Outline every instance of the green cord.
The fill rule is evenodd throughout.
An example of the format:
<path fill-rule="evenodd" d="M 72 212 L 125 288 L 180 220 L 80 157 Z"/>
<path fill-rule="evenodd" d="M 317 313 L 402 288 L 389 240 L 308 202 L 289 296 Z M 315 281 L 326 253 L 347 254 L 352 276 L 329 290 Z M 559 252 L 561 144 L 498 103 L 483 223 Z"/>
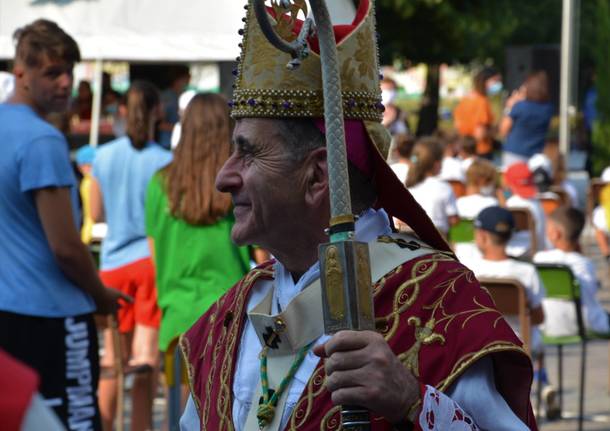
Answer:
<path fill-rule="evenodd" d="M 275 414 L 275 409 L 279 399 L 290 382 L 293 378 L 304 359 L 313 342 L 299 349 L 295 358 L 287 375 L 282 380 L 278 388 L 270 397 L 269 394 L 269 385 L 267 371 L 267 358 L 268 346 L 265 346 L 261 352 L 260 357 L 261 386 L 262 386 L 262 402 L 259 406 L 257 412 L 258 425 L 261 430 L 272 422 Z"/>

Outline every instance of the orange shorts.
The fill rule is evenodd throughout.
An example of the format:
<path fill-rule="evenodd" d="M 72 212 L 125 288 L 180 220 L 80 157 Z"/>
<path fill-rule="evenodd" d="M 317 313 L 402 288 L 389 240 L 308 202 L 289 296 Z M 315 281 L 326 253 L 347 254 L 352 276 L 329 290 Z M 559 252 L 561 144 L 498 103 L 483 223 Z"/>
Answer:
<path fill-rule="evenodd" d="M 129 304 L 122 301 L 118 314 L 119 331 L 123 333 L 134 331 L 135 323 L 159 329 L 160 324 L 161 312 L 157 304 L 157 294 L 155 282 L 155 271 L 151 258 L 144 258 L 124 266 L 110 270 L 100 271 L 100 278 L 105 285 L 116 289 L 133 297 L 133 303 Z"/>

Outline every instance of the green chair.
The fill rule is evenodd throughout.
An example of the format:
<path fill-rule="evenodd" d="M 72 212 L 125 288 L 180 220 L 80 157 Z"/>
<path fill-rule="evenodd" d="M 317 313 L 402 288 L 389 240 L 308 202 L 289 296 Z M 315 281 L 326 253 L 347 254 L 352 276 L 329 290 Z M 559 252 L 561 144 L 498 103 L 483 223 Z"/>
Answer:
<path fill-rule="evenodd" d="M 562 356 L 563 350 L 563 346 L 577 344 L 581 344 L 579 402 L 578 425 L 578 430 L 582 431 L 583 427 L 584 413 L 584 393 L 586 362 L 586 343 L 589 337 L 585 329 L 583 318 L 580 295 L 580 287 L 577 280 L 568 266 L 555 264 L 536 264 L 538 274 L 546 290 L 546 297 L 573 302 L 576 311 L 577 327 L 577 334 L 564 336 L 548 336 L 543 333 L 543 341 L 545 345 L 550 345 L 557 346 L 558 352 L 558 385 L 559 403 L 561 411 L 563 411 L 563 388 L 562 384 L 563 370 Z M 540 384 L 538 390 L 538 399 L 540 399 Z"/>
<path fill-rule="evenodd" d="M 454 244 L 457 243 L 465 243 L 474 241 L 474 224 L 473 220 L 469 219 L 460 219 L 458 223 L 450 227 L 449 232 L 449 241 Z"/>

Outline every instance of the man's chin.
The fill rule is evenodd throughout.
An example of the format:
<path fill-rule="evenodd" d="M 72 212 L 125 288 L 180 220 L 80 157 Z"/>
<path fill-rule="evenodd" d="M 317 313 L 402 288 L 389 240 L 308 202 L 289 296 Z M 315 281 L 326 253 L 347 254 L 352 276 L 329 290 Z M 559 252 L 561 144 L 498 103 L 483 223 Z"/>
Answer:
<path fill-rule="evenodd" d="M 249 237 L 246 232 L 242 232 L 237 225 L 234 225 L 231 234 L 231 238 L 234 243 L 239 246 L 255 245 L 254 244 L 254 242 L 249 239 Z"/>
<path fill-rule="evenodd" d="M 49 103 L 49 105 L 46 110 L 49 113 L 61 114 L 67 112 L 69 108 L 69 99 L 64 100 L 62 99 L 59 101 L 55 101 L 51 103 Z"/>

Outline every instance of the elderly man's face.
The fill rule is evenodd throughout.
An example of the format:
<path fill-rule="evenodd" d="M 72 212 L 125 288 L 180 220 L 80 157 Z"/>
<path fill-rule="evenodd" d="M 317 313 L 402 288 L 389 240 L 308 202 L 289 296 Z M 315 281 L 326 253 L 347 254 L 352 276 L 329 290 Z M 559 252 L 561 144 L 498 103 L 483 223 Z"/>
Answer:
<path fill-rule="evenodd" d="M 235 224 L 232 231 L 232 239 L 238 244 L 257 244 L 270 249 L 281 248 L 283 244 L 290 243 L 296 225 L 305 208 L 302 170 L 294 165 L 287 154 L 280 137 L 276 132 L 278 120 L 264 119 L 243 119 L 237 121 L 233 136 L 234 151 L 217 176 L 216 185 L 219 191 L 231 193 L 234 205 Z"/>

